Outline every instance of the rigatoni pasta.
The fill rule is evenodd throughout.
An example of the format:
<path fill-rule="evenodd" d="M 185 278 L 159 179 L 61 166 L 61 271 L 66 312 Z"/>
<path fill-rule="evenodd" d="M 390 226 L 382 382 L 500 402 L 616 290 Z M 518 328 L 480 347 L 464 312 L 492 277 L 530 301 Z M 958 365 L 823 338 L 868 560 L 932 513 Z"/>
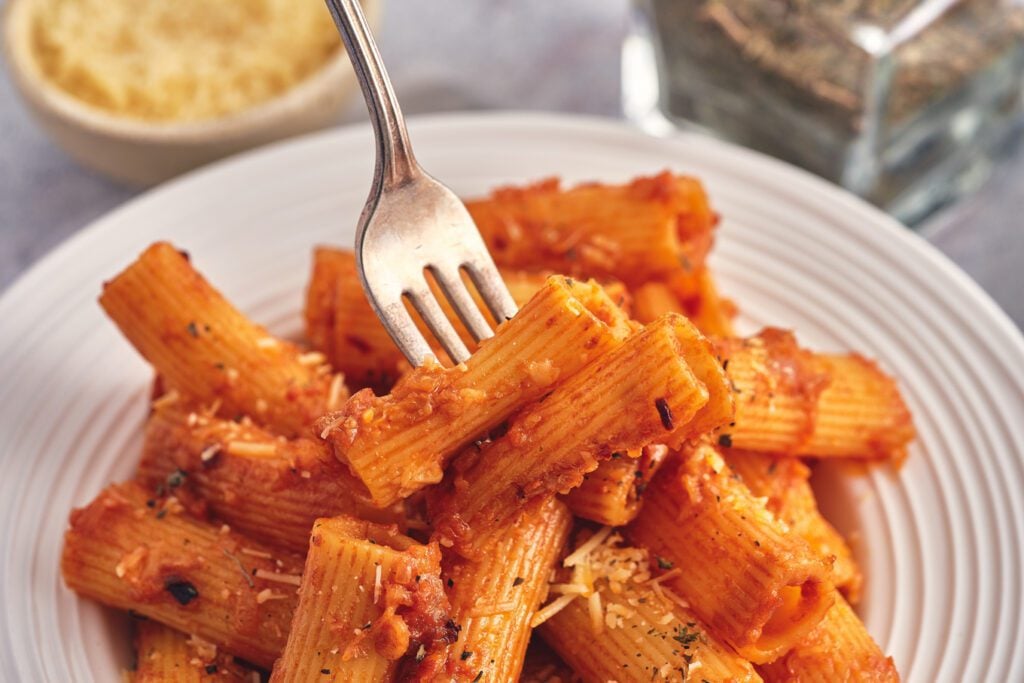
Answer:
<path fill-rule="evenodd" d="M 600 463 L 594 471 L 585 475 L 582 483 L 564 496 L 564 500 L 574 515 L 603 525 L 616 526 L 625 525 L 635 517 L 640 508 L 643 492 L 667 454 L 668 448 L 661 444 L 653 444 L 643 448 L 639 455 L 613 453 L 610 459 Z"/>
<path fill-rule="evenodd" d="M 588 183 L 564 191 L 557 180 L 547 180 L 522 188 L 507 187 L 494 191 L 490 197 L 467 202 L 467 206 L 497 264 L 515 268 L 546 268 L 572 276 L 618 279 L 630 286 L 694 271 L 702 265 L 711 245 L 717 220 L 699 180 L 666 172 L 654 176 L 637 178 L 623 185 Z"/>
<path fill-rule="evenodd" d="M 864 625 L 841 595 L 836 595 L 832 606 L 823 619 L 810 633 L 783 656 L 761 667 L 763 677 L 767 683 L 832 683 L 837 682 L 898 683 L 899 677 L 891 657 L 886 657 L 868 633 Z"/>
<path fill-rule="evenodd" d="M 440 552 L 436 545 L 424 546 L 390 528 L 343 516 L 318 520 L 314 525 L 300 591 L 300 598 L 284 653 L 274 668 L 271 683 L 303 683 L 323 680 L 350 683 L 368 683 L 395 680 L 400 658 L 412 651 L 422 663 L 443 657 L 445 644 L 454 637 L 440 575 Z"/>
<path fill-rule="evenodd" d="M 135 667 L 129 676 L 131 683 L 248 683 L 252 680 L 249 673 L 229 655 L 219 650 L 217 646 L 195 636 L 190 636 L 148 619 L 136 620 L 135 651 Z"/>
<path fill-rule="evenodd" d="M 702 443 L 672 461 L 648 489 L 644 508 L 627 530 L 632 541 L 672 564 L 678 571 L 665 584 L 686 601 L 716 637 L 728 643 L 749 660 L 759 663 L 771 661 L 787 651 L 821 620 L 833 599 L 829 582 L 830 562 L 817 556 L 803 540 L 788 532 L 729 470 L 715 449 Z"/>
<path fill-rule="evenodd" d="M 693 435 L 691 422 L 701 419 L 701 411 L 710 404 L 708 387 L 694 375 L 683 355 L 692 348 L 679 331 L 686 321 L 667 315 L 557 387 L 550 396 L 519 413 L 509 424 L 507 433 L 489 444 L 471 448 L 462 454 L 447 488 L 434 497 L 436 504 L 431 512 L 435 535 L 469 557 L 482 553 L 498 534 L 530 505 L 580 485 L 584 476 L 616 452 L 636 451 L 651 443 Z"/>
<path fill-rule="evenodd" d="M 670 281 L 653 281 L 642 284 L 632 291 L 634 316 L 639 322 L 648 323 L 669 312 L 686 314 L 702 333 L 715 337 L 731 337 L 733 333 L 732 317 L 736 314 L 731 304 L 721 297 L 709 269 L 704 267 L 694 274 L 687 274 L 682 284 L 677 283 L 675 288 Z"/>
<path fill-rule="evenodd" d="M 597 545 L 585 542 L 566 558 L 570 567 L 558 574 L 551 588 L 554 600 L 538 614 L 541 635 L 580 676 L 585 683 L 605 683 L 610 680 L 626 683 L 646 683 L 650 681 L 730 681 L 734 683 L 753 683 L 761 680 L 750 663 L 712 635 L 679 598 L 663 587 L 663 577 L 654 577 L 649 553 L 643 549 L 625 546 L 622 537 L 605 531 L 587 538 L 600 541 Z"/>
<path fill-rule="evenodd" d="M 736 309 L 732 302 L 722 297 L 718 291 L 718 287 L 709 269 L 705 267 L 699 270 L 696 275 L 696 295 L 690 297 L 683 303 L 687 307 L 686 312 L 693 322 L 704 334 L 714 337 L 730 337 L 734 335 L 734 328 L 732 320 L 736 313 Z"/>
<path fill-rule="evenodd" d="M 302 566 L 301 556 L 276 550 L 239 535 L 223 525 L 206 523 L 190 517 L 173 495 L 157 498 L 135 483 L 108 486 L 93 503 L 72 513 L 70 528 L 66 534 L 61 566 L 65 583 L 78 593 L 119 609 L 131 610 L 184 632 L 193 634 L 255 664 L 270 668 L 283 649 L 297 601 L 296 591 Z"/>
<path fill-rule="evenodd" d="M 404 503 L 385 508 L 375 508 L 361 484 L 320 440 L 311 438 L 283 439 L 252 424 L 246 418 L 239 421 L 225 420 L 196 411 L 185 411 L 173 405 L 155 408 L 146 423 L 142 456 L 136 477 L 153 491 L 166 487 L 169 481 L 179 482 L 178 497 L 187 491 L 201 499 L 212 513 L 242 533 L 276 547 L 299 553 L 306 552 L 313 523 L 320 517 L 352 514 L 368 520 L 391 523 L 404 527 L 407 522 Z"/>
<path fill-rule="evenodd" d="M 332 445 L 338 458 L 361 480 L 378 506 L 388 505 L 442 479 L 444 467 L 457 450 L 482 437 L 517 410 L 546 395 L 557 382 L 571 376 L 583 366 L 620 344 L 633 330 L 624 315 L 599 285 L 562 278 L 550 278 L 539 292 L 462 366 L 446 369 L 432 363 L 413 370 L 388 396 L 378 397 L 368 390 L 357 392 L 341 409 L 322 418 L 317 424 L 318 433 Z"/>
<path fill-rule="evenodd" d="M 216 406 L 218 414 L 230 418 L 243 414 L 287 436 L 304 434 L 313 421 L 348 397 L 342 378 L 333 374 L 320 353 L 304 353 L 293 344 L 276 338 L 244 316 L 192 268 L 186 255 L 161 241 L 148 248 L 135 262 L 104 286 L 100 304 L 140 354 L 152 364 L 169 390 L 168 398 L 181 397 L 208 406 Z"/>
<path fill-rule="evenodd" d="M 323 352 L 334 367 L 344 373 L 348 383 L 355 387 L 370 387 L 379 392 L 386 392 L 408 368 L 406 360 L 381 323 L 366 298 L 357 274 L 354 252 L 319 246 L 314 252 L 313 269 L 307 292 L 304 314 L 307 334 L 314 348 Z M 546 282 L 550 272 L 529 272 L 505 269 L 501 274 L 517 306 L 524 306 Z M 475 349 L 476 344 L 435 284 L 431 283 L 437 300 L 468 348 Z M 629 294 L 619 282 L 603 282 L 602 286 L 617 305 L 628 311 Z M 416 311 L 410 311 L 411 316 L 427 339 L 432 338 Z M 469 287 L 478 305 L 492 323 L 497 325 L 471 286 Z M 446 353 L 434 343 L 434 352 L 443 364 L 450 365 Z"/>
<path fill-rule="evenodd" d="M 449 651 L 447 674 L 454 680 L 517 681 L 520 675 L 531 634 L 531 620 L 547 590 L 548 575 L 559 557 L 572 525 L 572 516 L 563 504 L 551 498 L 535 512 L 520 519 L 502 533 L 495 547 L 478 560 L 468 560 L 455 553 L 446 552 L 443 560 L 444 576 L 452 609 L 452 618 L 459 628 L 459 634 Z"/>
<path fill-rule="evenodd" d="M 246 672 L 235 656 L 271 671 L 272 681 L 497 682 L 766 681 L 896 680 L 895 669 L 852 610 L 862 578 L 848 545 L 818 511 L 803 456 L 866 459 L 899 458 L 914 435 L 911 419 L 894 381 L 861 356 L 815 353 L 798 347 L 791 332 L 769 329 L 749 339 L 733 338 L 733 304 L 721 296 L 706 262 L 717 220 L 698 181 L 668 172 L 620 185 L 588 184 L 564 190 L 555 182 L 505 189 L 469 204 L 521 310 L 509 320 L 494 321 L 495 337 L 476 345 L 459 320 L 452 321 L 473 352 L 467 362 L 453 365 L 445 355 L 414 369 L 404 360 L 362 294 L 352 251 L 317 248 L 305 304 L 306 333 L 316 353 L 275 337 L 237 311 L 169 244 L 157 243 L 106 286 L 100 302 L 157 373 L 136 481 L 111 486 L 72 517 L 61 562 L 66 584 L 82 595 L 150 619 L 139 623 L 136 680 L 229 681 Z"/>
<path fill-rule="evenodd" d="M 766 499 L 767 509 L 778 519 L 788 525 L 793 532 L 805 540 L 819 556 L 832 559 L 832 583 L 854 604 L 859 600 L 862 577 L 849 546 L 839 533 L 820 513 L 809 481 L 810 469 L 797 458 L 731 449 L 720 449 L 730 470 L 737 475 L 755 497 Z"/>
<path fill-rule="evenodd" d="M 914 434 L 910 414 L 893 379 L 881 372 L 877 365 L 857 355 L 835 355 L 815 354 L 800 348 L 791 332 L 769 328 L 748 339 L 722 339 L 716 345 L 736 396 L 736 422 L 718 436 L 721 445 L 784 454 L 868 458 L 901 458 Z"/>

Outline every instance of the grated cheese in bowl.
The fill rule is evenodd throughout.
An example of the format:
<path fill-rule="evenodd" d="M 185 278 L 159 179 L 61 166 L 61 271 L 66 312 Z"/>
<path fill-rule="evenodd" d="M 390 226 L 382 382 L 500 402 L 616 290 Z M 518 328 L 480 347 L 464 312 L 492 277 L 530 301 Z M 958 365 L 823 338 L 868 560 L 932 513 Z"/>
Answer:
<path fill-rule="evenodd" d="M 340 48 L 340 38 L 323 1 L 316 0 L 177 0 L 169 3 L 156 0 L 22 0 L 30 3 L 30 51 L 43 77 L 82 102 L 119 116 L 150 121 L 199 121 L 235 113 L 279 95 L 323 66 Z"/>

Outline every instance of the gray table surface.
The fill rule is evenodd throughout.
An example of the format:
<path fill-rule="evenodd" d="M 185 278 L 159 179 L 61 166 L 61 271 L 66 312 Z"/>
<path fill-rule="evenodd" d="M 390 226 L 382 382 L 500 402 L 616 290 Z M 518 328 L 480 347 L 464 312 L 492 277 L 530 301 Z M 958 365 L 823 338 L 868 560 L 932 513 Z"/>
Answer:
<path fill-rule="evenodd" d="M 378 40 L 405 109 L 409 114 L 470 109 L 526 109 L 620 116 L 619 46 L 628 29 L 629 0 L 475 0 L 387 0 Z M 120 186 L 76 166 L 35 126 L 19 100 L 4 70 L 0 75 L 0 290 L 67 236 L 140 192 L 136 189 Z M 1020 327 L 1024 322 L 1024 145 L 1001 165 L 990 182 L 979 193 L 937 216 L 923 227 L 924 234 L 987 290 Z M 344 121 L 362 121 L 365 115 L 359 103 L 353 103 Z"/>

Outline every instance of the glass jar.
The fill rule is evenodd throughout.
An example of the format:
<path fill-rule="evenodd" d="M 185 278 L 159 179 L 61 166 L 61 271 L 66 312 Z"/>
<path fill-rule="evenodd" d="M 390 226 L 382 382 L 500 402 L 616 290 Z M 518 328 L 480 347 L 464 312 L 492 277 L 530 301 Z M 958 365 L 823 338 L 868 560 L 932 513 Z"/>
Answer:
<path fill-rule="evenodd" d="M 978 186 L 992 166 L 992 159 L 1016 137 L 1024 110 L 1024 7 L 1016 0 L 634 0 L 634 31 L 623 49 L 624 103 L 627 115 L 651 129 L 664 129 L 666 124 L 695 126 L 798 165 L 842 185 L 912 224 L 939 206 Z"/>

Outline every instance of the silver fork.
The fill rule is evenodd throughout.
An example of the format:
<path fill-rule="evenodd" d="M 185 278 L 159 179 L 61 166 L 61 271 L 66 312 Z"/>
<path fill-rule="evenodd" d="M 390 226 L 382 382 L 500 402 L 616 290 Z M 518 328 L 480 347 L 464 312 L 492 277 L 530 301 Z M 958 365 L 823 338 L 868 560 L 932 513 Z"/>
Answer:
<path fill-rule="evenodd" d="M 429 344 L 420 333 L 403 302 L 405 296 L 454 362 L 462 362 L 471 355 L 432 293 L 424 273 L 429 271 L 472 336 L 478 341 L 494 335 L 492 329 L 463 282 L 460 270 L 466 272 L 494 317 L 499 323 L 513 316 L 517 308 L 465 206 L 451 190 L 423 171 L 413 155 L 401 110 L 379 54 L 357 0 L 326 0 L 346 47 L 365 98 L 376 139 L 376 162 L 372 187 L 357 227 L 355 249 L 358 272 L 368 299 L 390 335 L 412 365 L 417 366 L 434 355 Z"/>

